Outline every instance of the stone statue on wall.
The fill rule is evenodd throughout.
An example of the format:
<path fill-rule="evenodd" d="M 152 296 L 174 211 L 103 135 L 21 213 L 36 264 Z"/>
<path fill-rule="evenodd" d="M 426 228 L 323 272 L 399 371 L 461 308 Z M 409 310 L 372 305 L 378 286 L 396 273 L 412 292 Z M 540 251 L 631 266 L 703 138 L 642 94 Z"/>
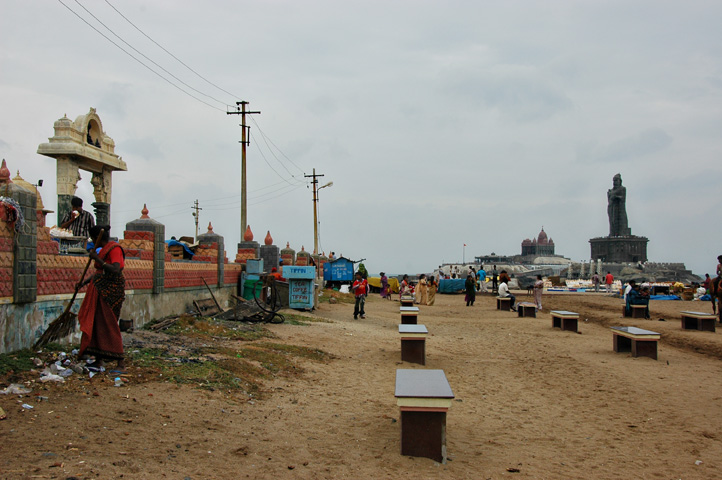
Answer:
<path fill-rule="evenodd" d="M 622 179 L 619 173 L 613 177 L 613 188 L 608 191 L 608 202 L 609 234 L 610 237 L 625 236 L 631 235 L 631 230 L 628 226 L 628 219 L 626 211 L 626 189 L 622 184 Z"/>

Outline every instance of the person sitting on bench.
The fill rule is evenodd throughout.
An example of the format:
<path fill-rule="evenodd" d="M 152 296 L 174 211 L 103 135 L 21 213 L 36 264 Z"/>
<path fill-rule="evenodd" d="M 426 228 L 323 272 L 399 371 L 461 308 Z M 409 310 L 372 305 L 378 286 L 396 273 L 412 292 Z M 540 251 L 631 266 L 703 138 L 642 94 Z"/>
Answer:
<path fill-rule="evenodd" d="M 632 315 L 631 309 L 631 305 L 645 305 L 645 318 L 650 319 L 649 308 L 649 290 L 647 286 L 641 292 L 639 285 L 634 284 L 632 289 L 627 296 L 626 311 L 628 316 Z"/>
<path fill-rule="evenodd" d="M 514 311 L 516 311 L 515 302 L 515 296 L 510 293 L 507 283 L 507 279 L 503 279 L 498 288 L 498 297 L 510 297 L 510 308 Z"/>

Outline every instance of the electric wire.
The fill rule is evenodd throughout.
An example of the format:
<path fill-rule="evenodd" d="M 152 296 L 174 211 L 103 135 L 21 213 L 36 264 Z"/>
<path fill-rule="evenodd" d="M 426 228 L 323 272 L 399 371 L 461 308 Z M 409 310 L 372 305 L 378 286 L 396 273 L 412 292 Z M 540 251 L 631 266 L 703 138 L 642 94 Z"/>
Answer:
<path fill-rule="evenodd" d="M 258 145 L 257 142 L 253 142 L 253 143 L 256 147 L 258 151 L 261 155 L 264 161 L 278 177 L 285 181 L 290 185 L 294 185 L 290 181 L 285 178 L 280 174 L 278 172 L 270 163 L 263 152 Z M 254 135 L 250 134 L 249 135 L 249 136 L 252 140 L 253 136 Z M 298 182 L 298 180 L 294 178 L 292 179 L 296 182 Z"/>
<path fill-rule="evenodd" d="M 117 34 L 84 6 L 79 0 L 73 0 L 94 19 L 118 39 L 130 48 L 157 67 L 188 88 L 199 94 L 204 96 L 221 104 L 227 106 L 228 103 L 217 99 L 199 90 L 188 84 L 140 51 Z"/>
<path fill-rule="evenodd" d="M 183 93 L 200 102 L 216 110 L 225 111 L 199 98 L 188 92 L 171 81 L 144 63 L 110 38 L 90 23 L 67 5 L 61 0 L 56 0 L 62 5 L 82 21 L 115 46 L 150 71 Z"/>
<path fill-rule="evenodd" d="M 260 133 L 269 151 L 291 176 L 295 178 L 295 177 L 285 166 L 281 161 L 273 152 L 269 144 L 269 141 L 276 149 L 280 154 L 284 157 L 295 167 L 303 174 L 306 173 L 282 151 L 272 141 L 262 130 L 257 122 L 251 115 L 251 119 Z"/>
<path fill-rule="evenodd" d="M 231 93 L 215 84 L 200 74 L 195 70 L 189 66 L 168 50 L 157 42 L 138 27 L 124 15 L 113 5 L 107 0 L 104 1 L 114 10 L 133 27 L 153 43 L 197 76 L 212 86 L 234 98 L 242 98 L 239 96 Z"/>

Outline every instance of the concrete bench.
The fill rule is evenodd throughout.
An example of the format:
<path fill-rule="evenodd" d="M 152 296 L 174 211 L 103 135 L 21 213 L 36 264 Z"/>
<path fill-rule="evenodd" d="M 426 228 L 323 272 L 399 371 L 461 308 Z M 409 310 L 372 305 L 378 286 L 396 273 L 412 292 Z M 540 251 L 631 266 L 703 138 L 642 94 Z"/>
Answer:
<path fill-rule="evenodd" d="M 407 306 L 400 307 L 401 319 L 401 324 L 417 324 L 417 319 L 419 311 L 419 307 Z"/>
<path fill-rule="evenodd" d="M 552 328 L 559 328 L 564 331 L 566 330 L 571 331 L 578 332 L 578 322 L 579 314 L 574 312 L 566 311 L 552 311 L 550 312 L 552 319 Z"/>
<path fill-rule="evenodd" d="M 681 319 L 682 329 L 691 329 L 695 330 L 715 332 L 716 316 L 713 314 L 698 312 L 683 311 L 681 314 Z"/>
<path fill-rule="evenodd" d="M 517 306 L 518 317 L 536 317 L 536 305 L 532 303 L 528 302 L 520 302 Z"/>
<path fill-rule="evenodd" d="M 647 330 L 629 326 L 630 327 L 611 327 L 613 334 L 613 348 L 615 352 L 631 352 L 632 357 L 648 357 L 657 360 L 657 343 L 661 336 L 659 333 Z"/>
<path fill-rule="evenodd" d="M 498 310 L 506 311 L 510 311 L 511 309 L 511 298 L 509 297 L 496 297 L 497 309 Z"/>
<path fill-rule="evenodd" d="M 407 362 L 425 365 L 425 343 L 428 331 L 425 325 L 402 324 L 398 326 L 401 339 L 401 360 Z"/>
<path fill-rule="evenodd" d="M 400 300 L 401 306 L 412 307 L 414 301 L 413 296 L 407 295 L 409 296 L 405 295 L 400 297 Z"/>
<path fill-rule="evenodd" d="M 446 449 L 446 415 L 454 396 L 443 370 L 421 370 L 397 369 L 396 374 L 395 396 L 400 409 L 401 423 L 401 454 L 405 455 L 429 458 L 442 463 L 446 463 L 447 454 Z"/>

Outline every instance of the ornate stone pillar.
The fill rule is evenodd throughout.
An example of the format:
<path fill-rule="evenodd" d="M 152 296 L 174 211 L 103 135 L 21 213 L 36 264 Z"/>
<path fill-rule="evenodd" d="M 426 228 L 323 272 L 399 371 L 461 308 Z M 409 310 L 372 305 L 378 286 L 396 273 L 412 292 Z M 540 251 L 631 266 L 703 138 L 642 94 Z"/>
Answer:
<path fill-rule="evenodd" d="M 112 188 L 112 170 L 104 167 L 102 173 L 94 172 L 91 181 L 94 188 L 94 196 L 97 201 L 92 204 L 95 210 L 95 214 L 96 224 L 103 225 L 110 225 L 110 200 Z"/>
<path fill-rule="evenodd" d="M 71 201 L 77 190 L 77 184 L 81 177 L 79 172 L 79 168 L 76 162 L 65 156 L 61 156 L 57 158 L 57 195 L 58 199 L 57 218 L 57 224 L 60 225 L 62 218 L 72 210 Z"/>

